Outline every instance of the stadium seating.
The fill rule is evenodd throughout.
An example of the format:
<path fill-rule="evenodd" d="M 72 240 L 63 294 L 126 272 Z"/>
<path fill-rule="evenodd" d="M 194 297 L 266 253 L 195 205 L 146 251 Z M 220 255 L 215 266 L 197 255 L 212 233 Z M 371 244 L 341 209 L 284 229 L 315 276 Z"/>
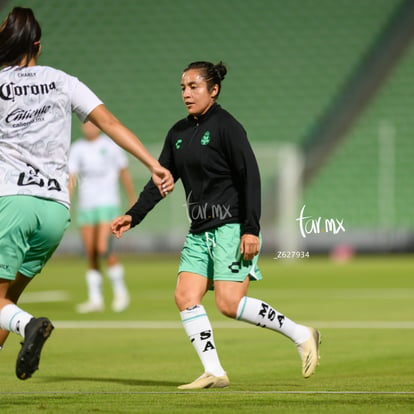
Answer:
<path fill-rule="evenodd" d="M 158 150 L 171 124 L 186 114 L 180 99 L 179 81 L 181 70 L 190 62 L 196 60 L 224 61 L 228 66 L 228 77 L 224 82 L 220 102 L 244 124 L 253 145 L 257 142 L 288 142 L 298 144 L 327 108 L 363 54 L 382 30 L 393 10 L 402 3 L 398 0 L 360 0 L 352 2 L 344 0 L 244 0 L 211 0 L 207 2 L 195 2 L 187 0 L 99 0 L 56 2 L 52 0 L 34 0 L 30 2 L 42 25 L 44 54 L 40 63 L 59 67 L 83 80 L 102 98 L 111 110 L 146 142 Z M 327 161 L 305 189 L 302 199 L 314 216 L 343 217 L 348 229 L 360 230 L 391 229 L 414 230 L 414 192 L 411 178 L 414 174 L 414 147 L 412 139 L 414 128 L 413 104 L 414 52 L 413 47 L 396 68 L 341 145 Z M 134 166 L 134 173 L 138 183 L 146 181 L 146 172 L 141 166 Z M 380 138 L 384 133 L 389 146 L 380 147 Z M 79 134 L 79 124 L 74 122 L 74 140 Z M 381 150 L 390 153 L 380 161 Z M 159 224 L 161 214 L 149 226 Z M 19 2 L 8 1 L 8 8 Z"/>

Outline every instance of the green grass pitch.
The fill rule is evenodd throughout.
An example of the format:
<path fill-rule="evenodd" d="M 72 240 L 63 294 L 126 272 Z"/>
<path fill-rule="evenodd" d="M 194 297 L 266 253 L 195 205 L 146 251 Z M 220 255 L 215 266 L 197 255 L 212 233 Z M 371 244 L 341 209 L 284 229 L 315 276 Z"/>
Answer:
<path fill-rule="evenodd" d="M 315 375 L 306 380 L 301 377 L 299 356 L 293 344 L 286 338 L 270 331 L 227 319 L 215 310 L 213 296 L 210 292 L 204 301 L 215 331 L 215 339 L 222 362 L 230 377 L 231 387 L 222 390 L 178 391 L 177 385 L 192 380 L 202 372 L 200 363 L 180 324 L 173 298 L 178 255 L 158 256 L 135 255 L 122 258 L 133 301 L 125 313 L 115 314 L 110 311 L 111 292 L 106 278 L 105 283 L 107 310 L 99 314 L 79 315 L 74 312 L 75 305 L 87 298 L 84 278 L 85 264 L 84 258 L 55 256 L 22 297 L 21 307 L 37 316 L 48 316 L 54 321 L 56 328 L 44 349 L 39 370 L 27 382 L 15 378 L 14 369 L 20 338 L 12 333 L 0 355 L 0 414 L 17 413 L 272 413 L 414 413 L 414 256 L 391 256 L 357 257 L 347 263 L 334 263 L 329 258 L 313 256 L 293 262 L 276 260 L 270 256 L 261 258 L 259 263 L 264 276 L 264 281 L 252 283 L 249 295 L 265 300 L 287 316 L 298 322 L 314 325 L 322 331 L 321 362 Z"/>

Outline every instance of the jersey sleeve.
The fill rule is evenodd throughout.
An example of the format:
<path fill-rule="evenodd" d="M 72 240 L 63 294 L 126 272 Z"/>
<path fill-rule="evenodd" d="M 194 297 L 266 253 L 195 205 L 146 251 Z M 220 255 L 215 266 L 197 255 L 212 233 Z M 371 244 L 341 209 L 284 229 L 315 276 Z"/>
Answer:
<path fill-rule="evenodd" d="M 85 122 L 87 117 L 93 109 L 103 103 L 85 84 L 78 80 L 79 79 L 74 78 L 73 85 L 72 99 L 71 102 L 72 108 L 72 112 L 76 113 L 79 119 L 83 122 Z"/>
<path fill-rule="evenodd" d="M 247 135 L 242 125 L 233 118 L 229 117 L 224 124 L 223 131 L 224 138 L 223 143 L 224 147 L 224 151 L 229 162 L 235 182 L 240 193 L 240 207 L 242 222 L 242 234 L 252 234 L 258 236 L 260 232 L 261 200 L 261 186 L 259 168 L 254 153 L 248 140 Z"/>

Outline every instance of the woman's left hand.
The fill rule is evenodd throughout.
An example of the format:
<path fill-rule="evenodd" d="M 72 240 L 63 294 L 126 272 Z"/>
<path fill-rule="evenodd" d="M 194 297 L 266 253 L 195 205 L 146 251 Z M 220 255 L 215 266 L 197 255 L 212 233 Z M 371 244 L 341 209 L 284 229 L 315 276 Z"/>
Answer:
<path fill-rule="evenodd" d="M 151 168 L 152 175 L 152 179 L 154 183 L 158 188 L 163 198 L 165 197 L 174 190 L 174 179 L 170 171 L 160 165 Z"/>
<path fill-rule="evenodd" d="M 259 252 L 260 248 L 260 241 L 259 237 L 256 236 L 251 234 L 245 234 L 241 236 L 240 251 L 243 256 L 243 260 L 249 261 L 253 259 Z"/>

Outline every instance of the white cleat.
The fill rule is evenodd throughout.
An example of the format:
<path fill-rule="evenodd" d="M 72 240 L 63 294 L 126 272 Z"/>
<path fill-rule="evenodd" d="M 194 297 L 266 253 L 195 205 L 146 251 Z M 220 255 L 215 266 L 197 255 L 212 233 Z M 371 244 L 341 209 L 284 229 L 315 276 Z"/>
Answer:
<path fill-rule="evenodd" d="M 316 368 L 319 364 L 320 355 L 319 354 L 319 346 L 321 342 L 321 337 L 320 332 L 313 328 L 309 327 L 308 328 L 311 334 L 310 338 L 306 341 L 298 345 L 297 347 L 302 360 L 302 374 L 304 378 L 308 378 L 315 372 Z"/>
<path fill-rule="evenodd" d="M 230 383 L 228 376 L 226 375 L 218 377 L 213 375 L 209 373 L 205 373 L 191 383 L 178 386 L 178 389 L 185 390 L 197 389 L 212 388 L 222 388 L 227 387 Z"/>
<path fill-rule="evenodd" d="M 121 312 L 125 311 L 128 307 L 130 303 L 130 298 L 128 294 L 124 294 L 126 295 L 119 295 L 115 297 L 112 303 L 112 308 L 113 312 Z"/>
<path fill-rule="evenodd" d="M 101 303 L 87 302 L 83 302 L 85 303 L 77 304 L 76 309 L 77 313 L 84 314 L 88 313 L 103 312 L 104 310 L 104 305 Z"/>

